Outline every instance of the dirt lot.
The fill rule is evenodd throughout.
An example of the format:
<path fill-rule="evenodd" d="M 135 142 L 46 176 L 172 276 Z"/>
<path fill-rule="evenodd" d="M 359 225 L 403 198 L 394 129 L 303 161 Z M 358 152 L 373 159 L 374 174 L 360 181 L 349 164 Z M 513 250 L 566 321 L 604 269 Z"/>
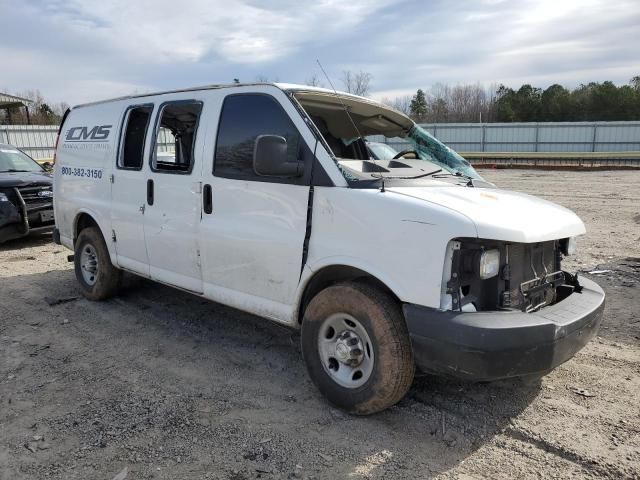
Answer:
<path fill-rule="evenodd" d="M 472 385 L 430 377 L 417 378 L 406 399 L 382 414 L 366 418 L 350 417 L 328 406 L 309 380 L 301 362 L 298 334 L 260 319 L 150 282 L 141 282 L 110 302 L 94 303 L 79 298 L 66 250 L 43 239 L 19 240 L 0 247 L 0 479 L 114 479 L 177 479 L 330 478 L 592 478 L 640 478 L 640 190 L 640 172 L 585 173 L 487 170 L 484 175 L 501 186 L 537 194 L 575 210 L 585 221 L 590 233 L 578 243 L 580 252 L 568 265 L 588 272 L 601 264 L 606 273 L 594 277 L 607 289 L 608 303 L 601 335 L 570 361 L 541 380 L 526 385 L 519 381 Z"/>

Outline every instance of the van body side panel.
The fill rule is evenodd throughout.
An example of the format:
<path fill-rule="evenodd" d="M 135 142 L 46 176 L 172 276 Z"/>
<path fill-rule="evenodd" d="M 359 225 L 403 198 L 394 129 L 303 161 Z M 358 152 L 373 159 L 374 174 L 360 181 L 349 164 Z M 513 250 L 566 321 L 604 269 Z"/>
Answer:
<path fill-rule="evenodd" d="M 145 218 L 145 237 L 150 265 L 150 274 L 152 279 L 178 286 L 196 293 L 202 293 L 202 280 L 198 234 L 200 223 L 200 192 L 199 179 L 186 177 L 175 178 L 169 175 L 153 174 L 149 177 L 154 181 L 154 205 L 146 205 Z"/>
<path fill-rule="evenodd" d="M 206 297 L 284 323 L 292 323 L 296 291 L 300 277 L 302 254 L 306 226 L 309 186 L 284 183 L 272 183 L 268 181 L 252 181 L 214 176 L 212 172 L 220 109 L 227 94 L 244 93 L 245 89 L 239 88 L 232 91 L 218 91 L 218 114 L 207 122 L 210 136 L 205 152 L 206 166 L 203 170 L 203 184 L 210 184 L 212 188 L 212 214 L 203 214 L 200 235 L 202 248 L 203 274 Z M 313 137 L 297 111 L 282 91 L 273 87 L 263 86 L 246 89 L 247 93 L 265 93 L 273 97 L 287 114 L 308 146 L 313 149 Z"/>
<path fill-rule="evenodd" d="M 453 238 L 461 236 L 473 237 L 477 235 L 474 224 L 464 216 L 445 207 L 420 201 L 413 201 L 391 192 L 381 192 L 377 189 L 358 189 L 315 187 L 313 222 L 307 266 L 314 272 L 331 265 L 348 265 L 364 270 L 384 283 L 401 301 L 439 308 L 442 275 L 447 243 Z M 304 281 L 299 287 L 298 296 L 305 285 Z"/>
<path fill-rule="evenodd" d="M 112 227 L 117 239 L 115 246 L 118 266 L 148 277 L 149 273 L 149 267 L 144 234 L 144 218 L 141 209 L 144 205 L 145 199 L 145 181 L 143 172 L 129 171 L 116 171 L 114 173 L 114 183 L 112 187 L 112 196 L 111 209 Z"/>
<path fill-rule="evenodd" d="M 149 261 L 144 234 L 144 212 L 146 200 L 146 184 L 149 168 L 145 161 L 149 150 L 149 130 L 148 128 L 141 168 L 138 170 L 130 170 L 117 168 L 117 158 L 113 164 L 113 178 L 111 201 L 111 211 L 112 227 L 117 239 L 115 246 L 117 257 L 117 265 L 121 267 L 146 277 L 150 276 Z M 119 151 L 115 154 L 118 158 L 123 148 L 124 137 L 126 126 L 126 117 L 119 123 Z M 134 105 L 127 105 L 123 112 L 123 118 L 127 115 L 127 109 Z"/>
<path fill-rule="evenodd" d="M 167 146 L 172 152 L 171 145 L 161 145 L 162 139 L 158 132 L 164 108 L 169 108 L 173 105 L 199 105 L 201 109 L 195 129 L 195 142 L 191 156 L 191 168 L 189 172 L 180 172 L 169 170 L 150 169 L 155 143 L 151 143 L 145 162 L 148 173 L 147 180 L 152 182 L 153 203 L 149 203 L 147 198 L 145 213 L 145 237 L 150 266 L 150 274 L 152 279 L 180 287 L 196 293 L 203 293 L 199 231 L 201 219 L 201 174 L 202 152 L 209 126 L 202 121 L 202 117 L 210 107 L 208 100 L 212 93 L 205 91 L 165 95 L 158 97 L 151 128 L 152 132 L 147 135 L 151 142 L 157 141 L 161 153 Z"/>
<path fill-rule="evenodd" d="M 300 274 L 303 242 L 306 222 L 308 187 L 291 185 L 248 182 L 230 179 L 214 179 L 213 184 L 213 214 L 203 222 L 201 236 L 205 260 L 204 277 L 208 283 L 265 299 L 285 305 L 292 305 Z"/>
<path fill-rule="evenodd" d="M 66 246 L 74 236 L 75 221 L 80 213 L 84 212 L 92 216 L 101 229 L 113 260 L 115 261 L 115 252 L 110 233 L 111 229 L 111 188 L 110 177 L 117 147 L 117 141 L 121 111 L 124 106 L 119 102 L 98 105 L 90 108 L 76 108 L 71 111 L 65 122 L 59 139 L 54 176 L 54 201 L 56 223 L 63 241 Z"/>

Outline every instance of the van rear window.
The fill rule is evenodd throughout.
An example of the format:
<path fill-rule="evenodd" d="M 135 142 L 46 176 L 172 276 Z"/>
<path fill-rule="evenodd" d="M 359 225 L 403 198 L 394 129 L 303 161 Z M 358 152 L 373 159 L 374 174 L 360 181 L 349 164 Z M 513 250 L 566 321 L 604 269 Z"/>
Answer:
<path fill-rule="evenodd" d="M 162 171 L 170 173 L 190 173 L 194 162 L 193 154 L 199 117 L 202 109 L 202 103 L 194 101 L 181 101 L 164 105 L 160 114 L 160 120 L 157 127 L 156 137 L 151 166 L 154 171 Z"/>
<path fill-rule="evenodd" d="M 145 140 L 148 127 L 153 109 L 153 105 L 145 105 L 129 109 L 126 119 L 126 125 L 123 140 L 123 145 L 120 156 L 118 160 L 118 167 L 124 169 L 140 170 L 142 168 Z"/>

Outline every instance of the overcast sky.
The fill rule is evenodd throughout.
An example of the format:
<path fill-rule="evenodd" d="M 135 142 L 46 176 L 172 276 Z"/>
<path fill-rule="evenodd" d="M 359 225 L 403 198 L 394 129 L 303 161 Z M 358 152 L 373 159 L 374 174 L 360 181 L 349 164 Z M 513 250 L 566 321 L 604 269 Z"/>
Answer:
<path fill-rule="evenodd" d="M 501 83 L 516 87 L 525 82 L 544 87 L 557 82 L 571 87 L 591 81 L 611 80 L 626 84 L 633 75 L 640 75 L 640 0 L 462 0 L 458 1 L 330 0 L 181 0 L 0 0 L 0 91 L 21 92 L 38 88 L 49 101 L 75 103 L 132 93 L 216 83 L 230 83 L 235 77 L 243 81 L 255 81 L 258 75 L 291 83 L 302 83 L 313 74 L 320 75 L 315 59 L 320 59 L 339 90 L 342 69 L 372 72 L 374 97 L 405 95 L 437 83 Z"/>

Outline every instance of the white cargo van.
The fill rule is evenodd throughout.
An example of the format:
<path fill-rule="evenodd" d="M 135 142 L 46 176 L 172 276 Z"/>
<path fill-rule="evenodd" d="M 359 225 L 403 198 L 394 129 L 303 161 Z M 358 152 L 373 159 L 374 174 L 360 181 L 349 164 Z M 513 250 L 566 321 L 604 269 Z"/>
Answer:
<path fill-rule="evenodd" d="M 57 241 L 74 251 L 75 271 L 81 290 L 88 299 L 103 300 L 117 293 L 121 271 L 127 271 L 301 330 L 302 352 L 310 377 L 332 403 L 356 415 L 377 412 L 399 401 L 412 383 L 415 366 L 424 371 L 477 381 L 541 374 L 569 359 L 595 335 L 602 318 L 604 292 L 593 282 L 562 271 L 561 260 L 575 249 L 575 237 L 586 232 L 582 221 L 568 209 L 531 196 L 502 190 L 482 180 L 469 163 L 398 111 L 365 98 L 311 87 L 280 84 L 253 84 L 207 87 L 127 97 L 78 106 L 69 111 L 61 127 L 55 169 L 54 203 Z M 409 146 L 390 159 L 371 159 L 364 139 L 373 135 L 401 139 Z"/>

